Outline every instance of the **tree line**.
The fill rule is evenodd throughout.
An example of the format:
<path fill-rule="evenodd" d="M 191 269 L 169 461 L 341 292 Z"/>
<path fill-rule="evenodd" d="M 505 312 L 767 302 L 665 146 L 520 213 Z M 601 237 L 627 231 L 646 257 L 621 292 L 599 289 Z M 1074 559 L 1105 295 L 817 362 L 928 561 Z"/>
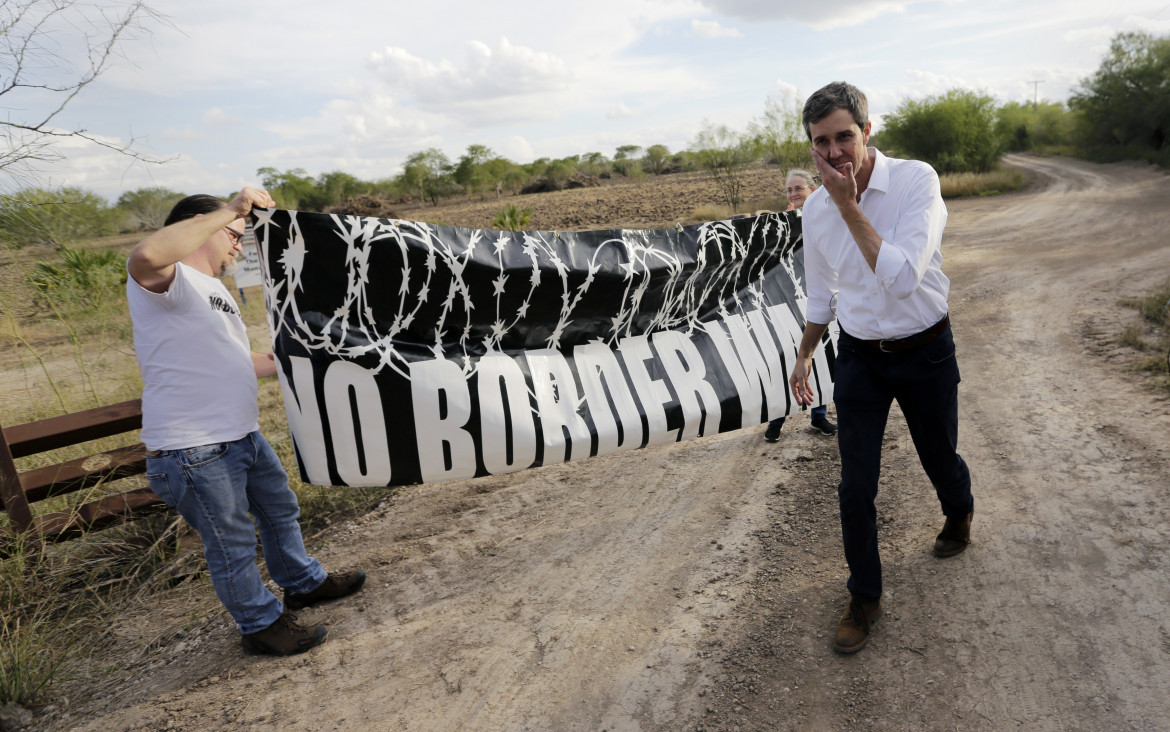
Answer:
<path fill-rule="evenodd" d="M 998 103 L 985 92 L 960 88 L 920 99 L 904 99 L 883 121 L 882 129 L 870 142 L 895 155 L 925 160 L 940 173 L 983 172 L 996 168 L 1004 152 L 1028 151 L 1076 155 L 1105 160 L 1143 158 L 1170 168 L 1170 38 L 1143 33 L 1117 34 L 1097 72 L 1082 80 L 1067 104 L 1048 101 Z M 800 117 L 801 98 L 794 94 L 766 100 L 762 115 L 740 130 L 706 121 L 688 149 L 673 152 L 663 145 L 619 145 L 610 156 L 597 151 L 521 164 L 498 155 L 486 145 L 473 144 L 454 161 L 436 147 L 410 154 L 398 175 L 368 182 L 340 170 L 313 176 L 302 169 L 260 168 L 256 174 L 281 207 L 322 212 L 360 195 L 376 196 L 398 204 L 424 200 L 434 205 L 454 196 L 486 198 L 556 190 L 609 178 L 624 180 L 698 170 L 707 170 L 725 203 L 736 211 L 743 199 L 741 168 L 756 161 L 774 164 L 783 169 L 812 166 Z M 40 244 L 57 249 L 77 240 L 121 232 L 148 231 L 159 228 L 172 204 L 184 194 L 155 187 L 128 191 L 112 205 L 95 194 L 76 188 L 28 188 L 0 198 L 0 242 L 12 247 Z"/>
<path fill-rule="evenodd" d="M 999 107 L 988 94 L 967 89 L 955 89 L 919 100 L 905 100 L 885 119 L 876 144 L 899 155 L 925 160 L 933 165 L 939 173 L 984 172 L 996 167 L 1004 152 L 1032 151 L 1041 153 L 1074 155 L 1104 161 L 1141 158 L 1170 169 L 1170 36 L 1158 37 L 1148 33 L 1134 32 L 1117 34 L 1098 70 L 1080 82 L 1067 104 L 1045 101 L 1033 103 L 1010 102 Z"/>

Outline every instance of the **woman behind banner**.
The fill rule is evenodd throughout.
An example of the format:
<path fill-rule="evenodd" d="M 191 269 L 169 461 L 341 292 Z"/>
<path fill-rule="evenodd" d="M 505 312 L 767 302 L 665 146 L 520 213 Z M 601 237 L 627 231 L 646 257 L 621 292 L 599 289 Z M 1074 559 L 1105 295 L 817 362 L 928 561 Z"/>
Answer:
<path fill-rule="evenodd" d="M 786 210 L 794 210 L 802 208 L 808 197 L 817 187 L 813 175 L 802 169 L 792 169 L 787 174 L 785 191 L 789 204 Z M 836 435 L 837 426 L 827 418 L 827 405 L 822 405 L 812 408 L 811 413 L 811 427 L 826 436 Z M 765 440 L 769 442 L 778 442 L 786 417 L 781 417 L 770 422 L 765 432 Z"/>

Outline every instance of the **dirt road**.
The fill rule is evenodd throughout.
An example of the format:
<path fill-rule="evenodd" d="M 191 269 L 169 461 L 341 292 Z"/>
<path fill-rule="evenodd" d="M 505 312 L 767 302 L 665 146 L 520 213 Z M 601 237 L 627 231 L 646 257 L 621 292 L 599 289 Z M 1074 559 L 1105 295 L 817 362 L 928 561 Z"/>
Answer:
<path fill-rule="evenodd" d="M 85 693 L 42 720 L 53 729 L 116 730 L 791 730 L 916 729 L 1166 730 L 1170 716 L 1170 498 L 1170 403 L 1121 367 L 1124 355 L 1112 341 L 1136 315 L 1118 304 L 1119 296 L 1147 291 L 1170 274 L 1170 177 L 1147 167 L 1029 158 L 1012 158 L 1036 180 L 1028 192 L 953 203 L 944 249 L 961 371 L 961 449 L 973 472 L 977 499 L 973 546 L 958 558 L 937 561 L 928 551 L 942 519 L 899 414 L 891 418 L 879 503 L 888 610 L 869 646 L 853 658 L 830 651 L 830 632 L 846 600 L 835 492 L 837 445 L 808 431 L 806 417 L 790 418 L 780 444 L 765 444 L 761 428 L 496 478 L 406 489 L 361 520 L 337 530 L 317 553 L 328 565 L 365 567 L 371 579 L 361 596 L 301 615 L 330 625 L 329 643 L 299 658 L 243 658 L 223 612 L 182 631 L 200 608 L 215 607 L 208 587 L 143 602 L 143 614 L 118 628 L 127 652 L 94 673 Z"/>

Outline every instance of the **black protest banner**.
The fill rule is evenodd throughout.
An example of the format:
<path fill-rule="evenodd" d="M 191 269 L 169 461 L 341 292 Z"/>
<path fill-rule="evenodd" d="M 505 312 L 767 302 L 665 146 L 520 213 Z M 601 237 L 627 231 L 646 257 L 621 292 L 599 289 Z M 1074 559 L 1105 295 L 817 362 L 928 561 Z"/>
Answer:
<path fill-rule="evenodd" d="M 310 483 L 330 485 L 399 485 L 495 474 L 744 428 L 790 413 L 795 407 L 787 385 L 804 324 L 800 213 L 768 214 L 656 231 L 506 232 L 455 228 L 408 221 L 258 209 L 251 216 L 260 251 L 274 352 L 302 477 Z M 831 397 L 834 348 L 827 338 L 815 355 L 813 385 L 822 403 Z"/>

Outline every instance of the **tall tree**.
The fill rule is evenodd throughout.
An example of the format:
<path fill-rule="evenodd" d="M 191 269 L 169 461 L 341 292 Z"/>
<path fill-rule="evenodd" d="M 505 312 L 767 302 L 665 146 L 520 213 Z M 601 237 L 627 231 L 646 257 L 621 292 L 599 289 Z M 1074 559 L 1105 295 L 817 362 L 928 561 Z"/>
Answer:
<path fill-rule="evenodd" d="M 655 175 L 661 175 L 667 168 L 670 161 L 670 154 L 669 150 L 666 146 L 659 144 L 648 146 L 642 158 L 642 165 L 644 170 L 649 173 Z"/>
<path fill-rule="evenodd" d="M 183 194 L 159 187 L 149 187 L 123 193 L 115 205 L 126 217 L 127 223 L 137 231 L 154 231 L 163 227 L 165 220 L 175 203 L 184 197 Z"/>
<path fill-rule="evenodd" d="M 286 171 L 280 171 L 273 167 L 262 167 L 257 170 L 257 175 L 261 177 L 262 185 L 268 190 L 278 207 L 289 209 L 297 209 L 307 204 L 315 193 L 316 183 L 303 168 L 296 168 Z"/>
<path fill-rule="evenodd" d="M 807 168 L 811 166 L 811 159 L 808 140 L 801 123 L 801 105 L 797 91 L 789 91 L 777 97 L 769 97 L 765 102 L 763 115 L 749 124 L 749 132 L 767 160 L 780 166 L 786 170 L 794 167 Z"/>
<path fill-rule="evenodd" d="M 995 129 L 1001 145 L 1008 151 L 1023 151 L 1055 145 L 1066 145 L 1072 142 L 1074 117 L 1062 103 L 1043 100 L 1036 102 L 1009 102 L 997 109 Z"/>
<path fill-rule="evenodd" d="M 743 197 L 743 166 L 755 159 L 759 153 L 752 135 L 737 132 L 724 125 L 715 125 L 709 122 L 705 122 L 694 143 L 695 153 L 703 167 L 712 174 L 715 184 L 722 198 L 734 212 L 738 209 Z"/>
<path fill-rule="evenodd" d="M 455 182 L 464 187 L 470 194 L 477 195 L 482 199 L 487 191 L 496 186 L 496 181 L 492 177 L 492 173 L 497 169 L 487 164 L 496 157 L 493 151 L 485 145 L 477 144 L 468 145 L 467 151 L 461 156 L 454 169 L 453 174 Z"/>
<path fill-rule="evenodd" d="M 1070 105 L 1081 117 L 1087 142 L 1092 145 L 1121 146 L 1134 145 L 1161 151 L 1170 146 L 1170 37 L 1155 37 L 1148 32 L 1119 33 L 1113 38 L 1110 50 L 1095 73 L 1082 81 L 1070 99 Z"/>
<path fill-rule="evenodd" d="M 78 0 L 3 0 L 0 4 L 0 99 L 5 112 L 0 118 L 0 172 L 10 189 L 30 185 L 42 168 L 62 158 L 53 146 L 64 139 L 80 139 L 142 161 L 162 162 L 139 151 L 134 140 L 115 143 L 80 126 L 68 127 L 58 122 L 67 106 L 108 69 L 123 42 L 142 36 L 149 26 L 162 19 L 142 1 L 111 0 L 100 4 Z"/>
<path fill-rule="evenodd" d="M 453 167 L 448 157 L 438 148 L 430 148 L 410 155 L 404 163 L 404 169 L 400 177 L 405 188 L 417 192 L 419 197 L 430 201 L 437 206 L 440 197 L 451 195 L 455 190 L 455 183 L 453 175 Z"/>
<path fill-rule="evenodd" d="M 612 166 L 615 171 L 627 177 L 631 175 L 638 166 L 638 156 L 642 149 L 639 145 L 626 144 L 616 148 Z"/>
<path fill-rule="evenodd" d="M 359 179 L 352 175 L 341 171 L 332 171 L 327 173 L 322 173 L 317 178 L 312 192 L 303 200 L 301 205 L 307 210 L 318 211 L 324 211 L 328 208 L 358 195 L 371 193 L 374 188 L 373 184 Z"/>

